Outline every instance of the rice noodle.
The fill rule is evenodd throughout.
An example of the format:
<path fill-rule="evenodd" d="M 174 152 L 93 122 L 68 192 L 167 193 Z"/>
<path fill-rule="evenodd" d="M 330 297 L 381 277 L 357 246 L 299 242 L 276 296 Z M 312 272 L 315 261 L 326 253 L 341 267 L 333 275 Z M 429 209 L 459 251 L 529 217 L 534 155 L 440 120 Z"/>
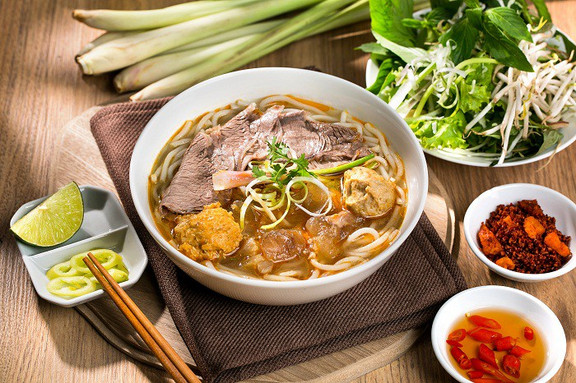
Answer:
<path fill-rule="evenodd" d="M 308 257 L 310 270 L 300 268 L 282 267 L 271 268 L 261 275 L 256 275 L 217 262 L 207 261 L 201 262 L 204 266 L 225 273 L 251 279 L 262 279 L 274 281 L 291 281 L 320 278 L 346 270 L 368 260 L 395 240 L 400 233 L 398 229 L 403 219 L 403 214 L 407 201 L 407 188 L 403 177 L 405 170 L 402 160 L 390 147 L 385 136 L 374 125 L 356 120 L 349 112 L 332 109 L 326 111 L 288 96 L 276 95 L 261 99 L 257 104 L 262 112 L 273 105 L 280 104 L 284 105 L 286 111 L 300 109 L 308 112 L 307 118 L 314 121 L 336 123 L 359 132 L 370 149 L 376 156 L 365 164 L 378 172 L 396 185 L 397 203 L 385 219 L 372 220 L 368 225 L 352 232 L 342 243 L 344 254 L 331 265 L 319 261 L 313 251 Z M 196 134 L 217 125 L 222 125 L 245 108 L 248 102 L 238 100 L 227 107 L 206 113 L 193 120 L 187 120 L 165 147 L 158 157 L 150 175 L 150 189 L 151 199 L 159 203 L 164 190 L 179 167 L 188 146 Z M 252 208 L 265 214 L 272 222 L 276 222 L 281 214 L 273 211 L 283 211 L 286 202 L 280 202 L 266 195 L 267 191 L 257 193 L 254 188 L 261 190 L 260 180 L 254 180 L 247 186 L 239 189 L 248 197 L 242 205 L 240 215 L 244 217 L 248 209 Z M 311 216 L 322 216 L 332 211 L 332 200 L 329 189 L 318 179 L 307 177 L 295 177 L 286 187 L 287 192 L 301 182 L 312 183 L 327 197 L 323 207 L 313 213 L 300 204 L 304 201 L 288 194 L 288 199 L 300 209 Z M 152 210 L 157 222 L 163 220 L 157 209 Z M 177 248 L 176 242 L 170 238 L 170 244 Z M 509 89 L 499 89 L 508 95 Z M 538 106 L 534 106 L 535 113 L 539 114 Z M 517 144 L 515 139 L 510 146 Z"/>

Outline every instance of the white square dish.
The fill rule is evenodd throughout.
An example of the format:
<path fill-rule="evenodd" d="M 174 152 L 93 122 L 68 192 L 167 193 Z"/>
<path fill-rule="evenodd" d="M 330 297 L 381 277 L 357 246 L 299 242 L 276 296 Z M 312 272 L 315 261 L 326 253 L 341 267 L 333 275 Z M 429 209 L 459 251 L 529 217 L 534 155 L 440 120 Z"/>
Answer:
<path fill-rule="evenodd" d="M 71 239 L 60 245 L 46 248 L 32 246 L 17 240 L 17 244 L 33 284 L 38 294 L 44 299 L 64 307 L 72 307 L 100 297 L 105 293 L 101 289 L 82 296 L 70 299 L 63 298 L 52 294 L 47 291 L 46 286 L 49 280 L 45 274 L 53 265 L 66 261 L 76 254 L 99 248 L 107 248 L 115 251 L 121 255 L 129 274 L 129 279 L 119 284 L 126 290 L 139 280 L 147 264 L 147 256 L 134 228 L 129 220 L 116 196 L 110 191 L 94 186 L 80 186 L 82 196 L 84 204 L 84 220 L 80 229 Z M 25 204 L 17 210 L 11 219 L 11 225 L 48 197 L 44 197 Z"/>

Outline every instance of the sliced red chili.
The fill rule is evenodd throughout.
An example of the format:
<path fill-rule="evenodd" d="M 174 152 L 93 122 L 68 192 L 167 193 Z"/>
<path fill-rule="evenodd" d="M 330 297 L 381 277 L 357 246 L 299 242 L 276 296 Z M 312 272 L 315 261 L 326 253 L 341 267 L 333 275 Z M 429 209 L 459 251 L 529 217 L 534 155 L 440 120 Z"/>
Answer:
<path fill-rule="evenodd" d="M 531 352 L 532 351 L 523 348 L 519 346 L 514 346 L 513 348 L 509 350 L 509 354 L 513 355 L 519 358 L 520 358 L 524 355 Z"/>
<path fill-rule="evenodd" d="M 473 383 L 502 383 L 502 380 L 493 378 L 479 378 L 475 379 L 471 379 Z"/>
<path fill-rule="evenodd" d="M 463 340 L 466 336 L 466 330 L 464 329 L 458 329 L 449 334 L 447 339 L 450 340 L 459 342 Z"/>
<path fill-rule="evenodd" d="M 524 329 L 524 337 L 528 340 L 533 340 L 534 338 L 534 332 L 532 328 L 527 326 Z"/>
<path fill-rule="evenodd" d="M 450 346 L 457 347 L 463 347 L 462 344 L 456 341 L 452 340 L 446 340 L 446 343 L 450 345 Z"/>
<path fill-rule="evenodd" d="M 486 343 L 492 343 L 498 339 L 502 338 L 502 334 L 501 334 L 497 332 L 478 327 L 474 329 L 469 331 L 468 334 L 470 336 L 474 339 L 481 342 Z"/>
<path fill-rule="evenodd" d="M 494 344 L 497 351 L 507 351 L 512 349 L 516 344 L 516 339 L 513 338 L 509 336 L 503 338 L 495 340 Z"/>
<path fill-rule="evenodd" d="M 481 360 L 476 358 L 472 358 L 471 361 L 472 368 L 483 372 L 486 374 L 491 375 L 502 381 L 506 383 L 513 383 L 513 381 L 508 378 L 501 372 L 496 368 L 485 362 Z"/>
<path fill-rule="evenodd" d="M 520 374 L 520 369 L 521 365 L 520 361 L 516 356 L 512 355 L 505 355 L 502 361 L 502 367 L 504 372 L 509 375 L 515 378 L 519 378 Z"/>
<path fill-rule="evenodd" d="M 501 329 L 501 325 L 495 320 L 485 317 L 478 315 L 472 315 L 468 317 L 468 319 L 477 326 L 489 328 L 494 329 Z"/>
<path fill-rule="evenodd" d="M 484 374 L 482 371 L 478 371 L 474 370 L 472 371 L 468 371 L 467 374 L 468 375 L 470 379 L 475 379 L 482 378 Z"/>
<path fill-rule="evenodd" d="M 482 342 L 479 347 L 479 358 L 483 361 L 497 368 L 498 368 L 498 365 L 496 361 L 495 354 L 491 349 L 484 344 Z"/>
<path fill-rule="evenodd" d="M 471 363 L 468 357 L 467 356 L 460 348 L 456 347 L 451 347 L 450 351 L 452 355 L 462 369 L 470 369 L 471 367 Z"/>

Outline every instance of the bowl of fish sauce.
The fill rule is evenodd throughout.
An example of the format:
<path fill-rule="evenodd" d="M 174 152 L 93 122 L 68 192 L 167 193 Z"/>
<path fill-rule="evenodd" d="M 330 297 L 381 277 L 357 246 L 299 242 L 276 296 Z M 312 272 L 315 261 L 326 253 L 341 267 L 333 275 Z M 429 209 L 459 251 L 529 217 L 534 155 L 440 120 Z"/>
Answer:
<path fill-rule="evenodd" d="M 558 371 L 564 360 L 566 352 L 566 338 L 562 325 L 551 309 L 538 299 L 520 290 L 501 286 L 483 286 L 466 290 L 449 299 L 438 312 L 433 322 L 431 338 L 435 354 L 443 368 L 455 379 L 460 382 L 489 383 L 499 382 L 514 383 L 524 383 L 545 382 L 551 379 Z"/>
<path fill-rule="evenodd" d="M 476 198 L 468 208 L 463 221 L 464 231 L 467 242 L 475 256 L 494 272 L 509 279 L 521 282 L 536 282 L 552 279 L 563 275 L 576 268 L 576 260 L 573 255 L 576 250 L 576 204 L 559 192 L 543 186 L 532 184 L 519 183 L 499 186 L 488 190 Z"/>

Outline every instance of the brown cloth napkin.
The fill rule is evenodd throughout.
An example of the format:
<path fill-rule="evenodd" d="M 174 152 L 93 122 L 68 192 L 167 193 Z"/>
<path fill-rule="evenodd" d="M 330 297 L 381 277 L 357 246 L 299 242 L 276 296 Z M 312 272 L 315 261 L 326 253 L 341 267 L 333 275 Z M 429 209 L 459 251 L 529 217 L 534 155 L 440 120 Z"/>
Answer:
<path fill-rule="evenodd" d="M 284 307 L 261 306 L 237 301 L 218 294 L 195 282 L 171 262 L 146 231 L 137 214 L 130 195 L 129 176 L 129 164 L 134 145 L 147 122 L 170 99 L 162 99 L 147 102 L 118 104 L 102 108 L 91 120 L 91 129 L 122 202 L 144 245 L 163 296 L 175 323 L 198 366 L 206 382 L 233 382 L 262 374 L 287 366 L 423 325 L 430 321 L 441 303 L 454 294 L 466 288 L 464 279 L 451 256 L 427 218 L 423 216 L 411 236 L 395 255 L 383 267 L 367 280 L 351 289 L 334 297 L 318 302 L 303 305 Z"/>

